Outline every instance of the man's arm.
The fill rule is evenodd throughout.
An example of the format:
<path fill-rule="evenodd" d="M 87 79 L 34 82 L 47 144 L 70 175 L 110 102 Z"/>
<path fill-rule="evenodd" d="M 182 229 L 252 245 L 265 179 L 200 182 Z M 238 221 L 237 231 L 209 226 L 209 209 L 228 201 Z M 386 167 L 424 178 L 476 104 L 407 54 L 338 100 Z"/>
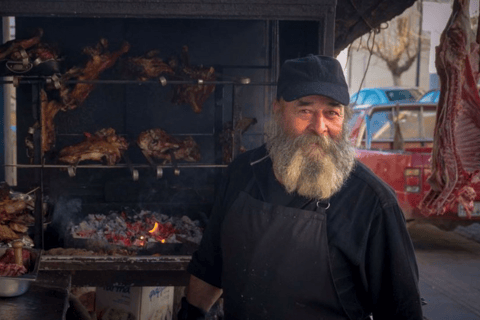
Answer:
<path fill-rule="evenodd" d="M 403 214 L 399 207 L 395 205 L 387 209 L 372 222 L 372 232 L 369 238 L 367 253 L 367 273 L 369 289 L 373 305 L 373 317 L 377 320 L 423 320 L 418 283 L 418 268 L 412 243 L 407 231 Z"/>
<path fill-rule="evenodd" d="M 215 302 L 219 299 L 223 292 L 223 290 L 212 285 L 192 275 L 191 275 L 186 295 L 187 301 L 192 305 L 203 310 L 208 312 Z"/>

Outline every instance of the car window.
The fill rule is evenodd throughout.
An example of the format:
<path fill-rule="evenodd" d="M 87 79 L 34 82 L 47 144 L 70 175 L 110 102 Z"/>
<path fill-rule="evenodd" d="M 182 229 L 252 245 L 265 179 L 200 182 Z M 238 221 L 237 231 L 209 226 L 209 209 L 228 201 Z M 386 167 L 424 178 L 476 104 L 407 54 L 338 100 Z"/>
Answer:
<path fill-rule="evenodd" d="M 375 112 L 371 115 L 369 135 L 371 137 L 372 141 L 385 140 L 393 139 L 393 135 L 394 133 L 393 129 L 392 114 L 391 110 L 383 110 L 381 111 Z"/>
<path fill-rule="evenodd" d="M 369 105 L 379 104 L 381 102 L 380 99 L 376 93 L 372 92 L 367 95 L 366 95 L 365 99 L 362 104 L 371 104 Z"/>
<path fill-rule="evenodd" d="M 389 101 L 412 100 L 413 101 L 414 101 L 419 97 L 415 97 L 414 93 L 408 90 L 387 90 L 389 91 L 385 91 L 385 93 Z"/>
<path fill-rule="evenodd" d="M 361 105 L 359 104 L 363 104 L 364 99 L 365 101 L 365 96 L 367 92 L 363 91 L 360 91 L 360 92 L 353 95 L 350 101 L 351 103 Z"/>
<path fill-rule="evenodd" d="M 404 140 L 409 140 L 422 139 L 422 135 L 420 129 L 421 120 L 420 115 L 420 110 L 418 109 L 416 110 L 404 110 L 399 112 L 399 118 L 398 116 L 399 125 L 402 136 Z"/>
<path fill-rule="evenodd" d="M 348 121 L 347 126 L 351 131 L 354 126 L 357 120 L 362 113 L 363 112 L 354 112 L 351 119 Z"/>
<path fill-rule="evenodd" d="M 427 139 L 432 139 L 433 141 L 436 116 L 436 111 L 432 110 L 424 110 L 423 114 L 423 118 L 424 136 Z"/>
<path fill-rule="evenodd" d="M 437 91 L 433 91 L 426 93 L 420 100 L 419 98 L 419 102 L 433 103 L 438 102 L 439 91 L 435 90 Z"/>

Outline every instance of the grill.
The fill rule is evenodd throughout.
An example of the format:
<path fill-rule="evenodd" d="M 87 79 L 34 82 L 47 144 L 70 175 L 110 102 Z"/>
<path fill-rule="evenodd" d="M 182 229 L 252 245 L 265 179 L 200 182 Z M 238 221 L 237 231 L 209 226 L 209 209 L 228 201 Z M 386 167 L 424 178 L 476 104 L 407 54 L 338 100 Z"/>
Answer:
<path fill-rule="evenodd" d="M 16 16 L 16 39 L 28 39 L 36 28 L 43 29 L 42 41 L 58 46 L 63 60 L 56 67 L 63 72 L 75 66 L 85 65 L 87 58 L 82 52 L 83 48 L 96 45 L 101 38 L 107 39 L 110 52 L 118 50 L 126 40 L 130 45 L 130 50 L 96 80 L 83 82 L 96 85 L 86 100 L 74 110 L 58 113 L 55 117 L 55 144 L 47 153 L 41 151 L 42 131 L 35 123 L 41 120 L 41 90 L 57 82 L 52 76 L 38 73 L 3 80 L 16 86 L 17 147 L 17 163 L 12 165 L 17 171 L 18 190 L 35 190 L 35 225 L 32 235 L 36 248 L 83 248 L 97 250 L 113 243 L 97 244 L 71 236 L 70 227 L 79 225 L 91 215 L 124 214 L 129 222 L 142 211 L 178 218 L 185 216 L 205 227 L 220 178 L 228 163 L 224 158 L 233 158 L 243 150 L 260 146 L 264 141 L 264 127 L 269 117 L 277 72 L 283 60 L 314 53 L 333 55 L 334 1 L 257 1 L 251 2 L 229 1 L 192 1 L 188 2 L 140 1 L 42 1 L 9 0 L 0 2 L 0 11 L 5 16 Z M 128 256 L 77 256 L 43 255 L 40 273 L 72 275 L 72 285 L 82 286 L 131 285 L 184 285 L 188 279 L 185 268 L 196 245 L 187 240 L 174 243 L 151 242 L 145 245 L 126 246 L 132 254 Z M 181 56 L 184 46 L 188 46 L 190 65 L 214 68 L 216 79 L 203 81 L 202 85 L 215 85 L 215 91 L 206 99 L 200 112 L 195 112 L 186 102 L 179 105 L 172 102 L 175 85 L 199 85 L 198 80 L 177 78 L 167 75 L 143 81 L 125 75 L 123 67 L 127 57 L 137 57 L 155 49 L 164 62 L 173 56 Z M 59 162 L 59 153 L 63 148 L 84 140 L 84 132 L 93 133 L 109 126 L 130 143 L 117 164 L 86 161 L 72 165 Z M 145 155 L 135 142 L 143 131 L 159 127 L 179 141 L 191 136 L 200 147 L 201 161 L 189 162 L 172 159 L 169 164 Z M 247 130 L 241 130 L 244 119 L 254 119 Z M 72 86 L 82 82 L 74 79 L 67 82 Z M 27 150 L 26 139 L 35 147 Z M 138 240 L 136 235 L 130 241 Z"/>

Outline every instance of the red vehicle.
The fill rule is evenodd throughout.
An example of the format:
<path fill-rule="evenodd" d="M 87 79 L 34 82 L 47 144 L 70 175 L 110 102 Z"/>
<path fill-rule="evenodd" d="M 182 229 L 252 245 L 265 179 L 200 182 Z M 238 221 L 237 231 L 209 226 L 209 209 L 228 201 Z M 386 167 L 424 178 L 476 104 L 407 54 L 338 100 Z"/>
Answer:
<path fill-rule="evenodd" d="M 430 160 L 433 143 L 433 137 L 436 115 L 436 104 L 420 103 L 405 103 L 393 105 L 375 105 L 355 106 L 354 114 L 349 124 L 352 130 L 351 137 L 357 149 L 357 158 L 366 165 L 394 189 L 407 221 L 419 220 L 429 222 L 445 230 L 450 230 L 459 225 L 466 225 L 480 221 L 480 183 L 474 185 L 477 195 L 475 202 L 475 209 L 469 219 L 462 205 L 457 205 L 457 210 L 447 212 L 442 215 L 424 216 L 418 207 L 425 194 L 430 188 L 427 179 L 431 172 Z"/>

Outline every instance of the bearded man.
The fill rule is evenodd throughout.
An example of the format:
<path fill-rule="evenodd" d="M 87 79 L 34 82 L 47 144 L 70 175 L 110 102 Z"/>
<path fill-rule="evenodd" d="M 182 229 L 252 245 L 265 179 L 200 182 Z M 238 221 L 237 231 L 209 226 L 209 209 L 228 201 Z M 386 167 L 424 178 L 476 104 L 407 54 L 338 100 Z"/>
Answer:
<path fill-rule="evenodd" d="M 423 320 L 418 285 L 418 271 L 412 244 L 406 229 L 404 218 L 393 191 L 362 164 L 355 160 L 355 152 L 348 138 L 347 122 L 350 114 L 348 88 L 339 62 L 331 57 L 310 55 L 303 58 L 288 60 L 282 66 L 277 88 L 277 99 L 273 104 L 274 116 L 266 145 L 239 155 L 229 167 L 200 246 L 188 267 L 191 275 L 186 297 L 182 301 L 179 319 L 204 319 L 207 311 L 223 295 L 225 319 L 275 320 L 290 319 L 360 320 L 373 318 L 377 320 L 412 319 Z"/>

